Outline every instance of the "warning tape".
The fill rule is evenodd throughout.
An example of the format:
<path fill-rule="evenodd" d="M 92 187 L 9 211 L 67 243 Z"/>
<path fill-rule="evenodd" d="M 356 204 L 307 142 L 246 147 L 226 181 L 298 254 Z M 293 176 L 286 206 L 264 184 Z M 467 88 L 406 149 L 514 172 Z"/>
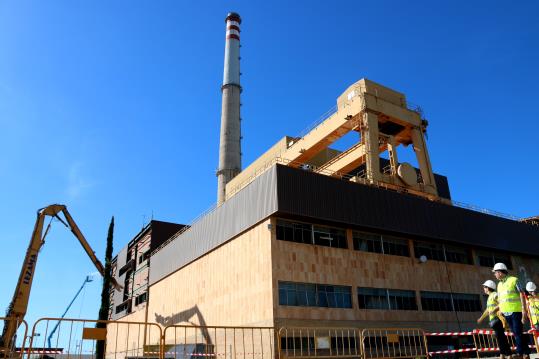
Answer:
<path fill-rule="evenodd" d="M 429 351 L 429 355 L 440 354 L 448 354 L 465 352 L 469 352 L 476 351 L 476 348 L 468 348 L 464 349 L 461 349 L 445 350 L 430 352 Z"/>
<path fill-rule="evenodd" d="M 472 331 L 467 331 L 465 332 L 441 332 L 429 333 L 425 333 L 426 336 L 459 336 L 472 335 L 475 333 Z"/>
<path fill-rule="evenodd" d="M 229 354 L 221 353 L 191 353 L 187 351 L 185 352 L 165 351 L 164 354 L 180 354 L 192 357 L 197 357 L 197 356 L 202 357 L 206 357 L 225 356 L 229 356 Z M 264 353 L 249 353 L 235 352 L 237 356 L 242 355 L 264 355 Z"/>
<path fill-rule="evenodd" d="M 62 354 L 62 351 L 60 350 L 33 350 L 29 351 L 25 350 L 24 352 L 26 353 L 33 354 Z"/>

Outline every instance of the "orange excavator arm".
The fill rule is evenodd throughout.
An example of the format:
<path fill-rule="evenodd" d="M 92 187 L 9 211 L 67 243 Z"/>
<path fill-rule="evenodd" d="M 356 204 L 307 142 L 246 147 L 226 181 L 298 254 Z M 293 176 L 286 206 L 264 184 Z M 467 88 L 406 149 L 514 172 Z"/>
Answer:
<path fill-rule="evenodd" d="M 66 205 L 54 204 L 41 209 L 37 213 L 37 218 L 32 235 L 21 270 L 12 301 L 7 311 L 5 324 L 0 342 L 0 351 L 10 350 L 15 344 L 13 341 L 17 330 L 26 314 L 39 251 L 45 242 L 51 223 L 49 223 L 43 234 L 43 230 L 46 217 L 56 218 L 70 229 L 82 246 L 101 275 L 105 276 L 105 271 L 104 267 L 97 257 L 65 206 Z M 122 288 L 113 278 L 113 285 L 118 291 Z M 63 214 L 65 220 L 58 215 Z"/>

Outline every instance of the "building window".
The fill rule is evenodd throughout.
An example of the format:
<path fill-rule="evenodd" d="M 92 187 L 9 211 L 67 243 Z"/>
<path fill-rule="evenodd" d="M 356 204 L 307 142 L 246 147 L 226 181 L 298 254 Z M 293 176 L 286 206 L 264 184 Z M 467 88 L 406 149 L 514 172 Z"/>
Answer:
<path fill-rule="evenodd" d="M 479 312 L 482 310 L 480 296 L 475 294 L 462 294 L 456 293 L 452 295 L 453 299 L 454 307 L 456 311 L 467 312 Z"/>
<path fill-rule="evenodd" d="M 312 244 L 312 226 L 309 224 L 292 222 L 280 220 L 277 220 L 277 225 L 276 236 L 278 240 L 290 241 L 291 242 Z"/>
<path fill-rule="evenodd" d="M 390 236 L 382 235 L 383 253 L 385 254 L 392 255 L 405 256 L 409 256 L 409 251 L 408 240 L 400 238 Z"/>
<path fill-rule="evenodd" d="M 432 292 L 425 292 L 421 291 L 421 299 L 422 309 L 428 311 L 453 311 L 451 297 L 450 293 Z"/>
<path fill-rule="evenodd" d="M 452 310 L 463 312 L 481 312 L 481 301 L 480 296 L 475 294 L 453 293 L 454 294 L 437 292 L 421 292 L 421 299 L 423 310 L 438 311 L 454 311 Z"/>
<path fill-rule="evenodd" d="M 128 309 L 130 302 L 129 300 L 128 300 L 117 306 L 116 305 L 115 313 L 117 314 L 122 312 Z"/>
<path fill-rule="evenodd" d="M 389 309 L 389 302 L 387 296 L 387 289 L 371 288 L 358 288 L 358 298 L 359 308 L 364 309 Z"/>
<path fill-rule="evenodd" d="M 282 220 L 277 220 L 277 227 L 276 236 L 278 240 L 290 241 L 292 242 L 319 245 L 338 248 L 347 248 L 346 231 L 342 229 L 303 223 L 293 222 Z"/>
<path fill-rule="evenodd" d="M 396 290 L 388 289 L 388 296 L 391 310 L 418 310 L 415 293 L 414 291 L 404 290 Z"/>
<path fill-rule="evenodd" d="M 445 255 L 448 262 L 467 264 L 472 264 L 468 249 L 464 248 L 465 247 L 460 247 L 449 245 L 444 245 Z"/>
<path fill-rule="evenodd" d="M 339 248 L 347 248 L 346 234 L 345 230 L 327 227 L 317 226 L 313 226 L 313 239 L 315 245 L 319 245 L 332 247 Z"/>
<path fill-rule="evenodd" d="M 414 246 L 416 259 L 424 255 L 430 260 L 444 261 L 456 263 L 471 264 L 471 259 L 467 248 L 451 245 L 444 244 L 415 241 Z"/>
<path fill-rule="evenodd" d="M 146 292 L 142 294 L 137 296 L 135 300 L 135 305 L 139 305 L 147 301 L 147 292 Z"/>
<path fill-rule="evenodd" d="M 510 255 L 501 253 L 491 252 L 488 251 L 476 250 L 477 261 L 480 266 L 488 267 L 492 268 L 495 263 L 500 263 L 500 262 L 505 264 L 509 270 L 513 269 Z"/>
<path fill-rule="evenodd" d="M 444 261 L 445 259 L 443 247 L 441 244 L 424 242 L 414 241 L 414 249 L 416 258 L 420 258 L 422 256 L 426 256 L 429 260 L 433 260 Z"/>
<path fill-rule="evenodd" d="M 345 286 L 328 285 L 307 283 L 285 282 L 279 281 L 279 304 L 289 306 L 329 307 L 332 308 L 352 308 L 351 299 L 351 287 Z"/>
<path fill-rule="evenodd" d="M 363 232 L 353 231 L 353 242 L 355 250 L 386 254 L 390 255 L 409 256 L 408 240 L 390 236 L 374 234 Z"/>
<path fill-rule="evenodd" d="M 359 308 L 366 309 L 400 310 L 417 310 L 418 308 L 414 291 L 376 288 L 358 288 L 358 298 Z"/>
<path fill-rule="evenodd" d="M 353 231 L 353 240 L 354 250 L 364 251 L 376 253 L 383 253 L 382 250 L 381 237 L 380 235 L 363 232 Z"/>

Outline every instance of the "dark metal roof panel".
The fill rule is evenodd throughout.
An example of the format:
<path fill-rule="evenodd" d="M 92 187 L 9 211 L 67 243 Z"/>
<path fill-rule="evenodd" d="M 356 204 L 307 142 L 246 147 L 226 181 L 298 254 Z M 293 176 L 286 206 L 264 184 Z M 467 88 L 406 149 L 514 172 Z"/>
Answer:
<path fill-rule="evenodd" d="M 418 197 L 351 182 L 277 164 L 278 212 L 288 216 L 298 216 L 322 221 L 383 231 L 389 231 L 406 235 L 429 238 L 526 254 L 539 255 L 539 227 L 462 208 L 431 201 Z"/>

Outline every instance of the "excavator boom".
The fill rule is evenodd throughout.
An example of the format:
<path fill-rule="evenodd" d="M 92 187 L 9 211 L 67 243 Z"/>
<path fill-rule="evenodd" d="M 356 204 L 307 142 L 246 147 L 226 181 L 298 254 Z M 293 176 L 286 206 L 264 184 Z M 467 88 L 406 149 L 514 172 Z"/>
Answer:
<path fill-rule="evenodd" d="M 32 283 L 39 252 L 45 242 L 45 238 L 50 228 L 50 223 L 43 234 L 44 223 L 47 216 L 56 218 L 69 228 L 82 246 L 101 275 L 105 276 L 105 271 L 104 267 L 97 257 L 70 214 L 65 205 L 53 204 L 38 210 L 36 221 L 32 235 L 21 270 L 12 300 L 6 315 L 7 319 L 4 324 L 4 328 L 0 340 L 0 352 L 10 351 L 15 344 L 13 340 L 17 330 L 25 316 L 27 310 Z M 120 291 L 121 287 L 113 278 L 113 284 L 116 289 Z M 60 214 L 64 215 L 65 221 L 58 215 Z"/>

